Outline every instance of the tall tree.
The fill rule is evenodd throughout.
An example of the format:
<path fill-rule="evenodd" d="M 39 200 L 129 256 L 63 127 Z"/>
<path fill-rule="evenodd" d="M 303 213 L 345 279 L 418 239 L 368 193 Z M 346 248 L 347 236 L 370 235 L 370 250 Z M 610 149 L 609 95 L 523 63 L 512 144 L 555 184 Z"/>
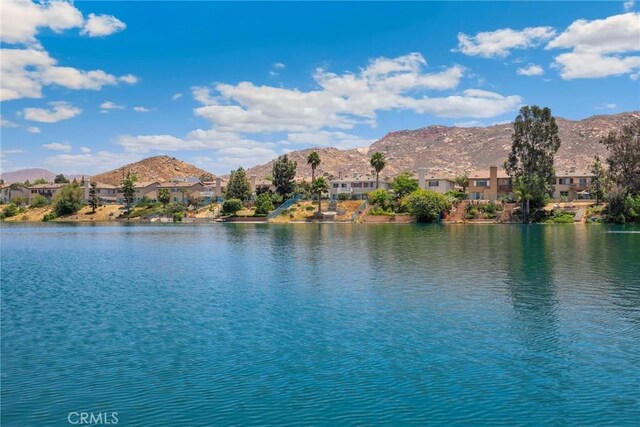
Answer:
<path fill-rule="evenodd" d="M 591 166 L 592 179 L 591 184 L 589 191 L 591 197 L 595 197 L 597 206 L 604 198 L 606 194 L 607 188 L 607 180 L 606 171 L 600 160 L 599 156 L 596 155 L 593 162 Z"/>
<path fill-rule="evenodd" d="M 312 185 L 311 189 L 312 193 L 317 195 L 318 201 L 318 208 L 317 215 L 320 216 L 321 214 L 321 200 L 322 194 L 327 193 L 329 189 L 328 182 L 322 177 L 318 177 L 320 178 L 315 179 Z"/>
<path fill-rule="evenodd" d="M 135 200 L 135 184 L 137 180 L 137 177 L 128 172 L 123 180 L 121 185 L 126 212 L 127 215 L 129 215 L 132 207 Z"/>
<path fill-rule="evenodd" d="M 561 144 L 558 134 L 558 127 L 550 109 L 536 106 L 523 106 L 513 124 L 512 144 L 508 159 L 505 163 L 505 168 L 514 181 L 518 181 L 524 192 L 529 196 L 525 200 L 523 221 L 527 221 L 531 206 L 539 208 L 543 206 L 546 198 L 552 190 L 555 181 L 554 162 L 554 157 Z"/>
<path fill-rule="evenodd" d="M 401 198 L 411 193 L 419 188 L 419 183 L 418 179 L 414 178 L 412 174 L 408 172 L 402 172 L 395 177 L 392 182 L 391 186 L 397 198 Z"/>
<path fill-rule="evenodd" d="M 165 206 L 170 202 L 171 198 L 170 192 L 168 188 L 163 188 L 159 189 L 157 197 L 159 202 L 162 203 L 163 207 L 167 207 Z"/>
<path fill-rule="evenodd" d="M 54 198 L 53 203 L 56 215 L 61 216 L 76 213 L 82 206 L 83 192 L 78 183 L 70 183 L 63 186 L 58 194 Z"/>
<path fill-rule="evenodd" d="M 465 171 L 465 173 L 456 177 L 454 181 L 456 185 L 460 186 L 461 187 L 463 192 L 466 192 L 466 190 L 469 184 L 469 180 L 468 175 Z"/>
<path fill-rule="evenodd" d="M 90 184 L 89 195 L 89 205 L 90 205 L 92 209 L 92 213 L 95 213 L 97 208 L 99 205 L 99 200 L 97 188 L 97 183 L 95 182 L 91 182 Z"/>
<path fill-rule="evenodd" d="M 60 174 L 54 177 L 54 183 L 67 183 L 71 182 L 62 174 Z"/>
<path fill-rule="evenodd" d="M 635 196 L 640 194 L 640 119 L 636 119 L 632 124 L 623 126 L 621 132 L 612 132 L 600 142 L 607 147 L 608 153 L 607 162 L 610 180 L 616 186 L 618 191 L 626 196 L 628 194 Z"/>
<path fill-rule="evenodd" d="M 272 183 L 276 188 L 276 192 L 284 197 L 288 197 L 293 193 L 295 186 L 294 180 L 296 172 L 297 164 L 295 161 L 290 160 L 286 154 L 281 156 L 273 163 L 272 174 Z"/>
<path fill-rule="evenodd" d="M 250 184 L 245 171 L 241 166 L 236 170 L 231 172 L 225 195 L 225 199 L 238 199 L 244 202 L 245 201 L 251 198 L 251 189 Z"/>
<path fill-rule="evenodd" d="M 317 166 L 321 163 L 321 159 L 319 154 L 317 151 L 313 151 L 308 155 L 307 160 L 307 164 L 311 165 L 312 173 L 311 182 L 313 183 L 315 180 L 315 173 Z"/>
<path fill-rule="evenodd" d="M 376 190 L 379 186 L 379 176 L 380 172 L 384 169 L 386 165 L 386 161 L 385 154 L 380 152 L 375 152 L 372 156 L 370 160 L 370 166 L 374 169 L 376 176 Z"/>

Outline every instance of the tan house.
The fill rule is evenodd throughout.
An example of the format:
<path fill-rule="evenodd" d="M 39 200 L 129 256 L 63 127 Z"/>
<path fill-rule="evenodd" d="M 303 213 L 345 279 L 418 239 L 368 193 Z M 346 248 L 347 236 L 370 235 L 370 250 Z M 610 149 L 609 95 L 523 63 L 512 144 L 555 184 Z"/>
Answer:
<path fill-rule="evenodd" d="M 574 168 L 556 174 L 556 179 L 553 199 L 560 201 L 568 201 L 590 199 L 589 189 L 593 178 L 593 174 L 585 171 L 578 171 Z"/>
<path fill-rule="evenodd" d="M 330 198 L 334 200 L 338 199 L 340 194 L 347 194 L 349 198 L 364 199 L 366 194 L 376 189 L 376 181 L 375 176 L 367 175 L 359 175 L 355 173 L 349 178 L 341 178 L 329 180 L 329 188 Z M 378 188 L 385 189 L 389 189 L 390 185 L 386 180 L 380 180 Z"/>
<path fill-rule="evenodd" d="M 9 203 L 13 201 L 18 197 L 26 198 L 28 201 L 30 197 L 30 190 L 23 185 L 18 183 L 13 183 L 15 184 L 3 185 L 0 188 L 0 202 L 4 204 Z"/>
<path fill-rule="evenodd" d="M 171 182 L 167 183 L 160 183 L 155 186 L 155 197 L 151 197 L 156 199 L 160 189 L 165 189 L 169 190 L 171 202 L 188 203 L 188 199 L 190 195 L 193 197 L 201 197 L 201 192 L 205 190 L 205 185 L 201 182 Z M 136 193 L 137 198 L 138 193 Z"/>
<path fill-rule="evenodd" d="M 220 177 L 216 177 L 214 181 L 202 181 L 203 188 L 200 192 L 201 203 L 208 204 L 213 202 L 220 201 L 224 197 L 224 193 L 226 190 L 227 185 L 227 181 Z"/>
<path fill-rule="evenodd" d="M 117 203 L 118 199 L 119 187 L 113 185 L 102 183 L 96 183 L 96 192 L 101 204 Z M 83 193 L 85 202 L 88 202 L 90 198 L 91 180 L 85 180 L 83 187 Z"/>
<path fill-rule="evenodd" d="M 489 200 L 494 201 L 503 198 L 508 198 L 513 197 L 513 184 L 511 178 L 504 169 L 493 166 L 486 170 L 482 170 L 474 171 L 468 174 L 469 183 L 467 191 L 470 200 Z"/>
<path fill-rule="evenodd" d="M 434 174 L 428 174 L 425 168 L 418 168 L 418 176 L 419 188 L 423 189 L 430 190 L 443 194 L 448 191 L 453 190 L 455 186 L 455 182 L 453 178 L 449 177 L 445 177 L 440 175 Z"/>
<path fill-rule="evenodd" d="M 29 193 L 29 203 L 31 203 L 36 196 L 41 195 L 45 197 L 49 200 L 52 200 L 55 195 L 59 193 L 63 186 L 67 184 L 59 183 L 48 183 L 46 184 L 39 184 L 28 187 Z"/>

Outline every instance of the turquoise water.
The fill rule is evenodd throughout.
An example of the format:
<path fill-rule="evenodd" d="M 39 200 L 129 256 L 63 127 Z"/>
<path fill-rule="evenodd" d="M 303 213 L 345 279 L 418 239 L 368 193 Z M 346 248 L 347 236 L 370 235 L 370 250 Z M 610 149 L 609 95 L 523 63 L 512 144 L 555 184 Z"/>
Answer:
<path fill-rule="evenodd" d="M 640 228 L 593 226 L 488 226 L 284 225 L 236 224 L 141 226 L 39 225 L 2 226 L 2 348 L 2 426 L 68 425 L 69 412 L 117 412 L 119 425 L 450 425 L 637 425 L 640 418 L 640 243 Z"/>

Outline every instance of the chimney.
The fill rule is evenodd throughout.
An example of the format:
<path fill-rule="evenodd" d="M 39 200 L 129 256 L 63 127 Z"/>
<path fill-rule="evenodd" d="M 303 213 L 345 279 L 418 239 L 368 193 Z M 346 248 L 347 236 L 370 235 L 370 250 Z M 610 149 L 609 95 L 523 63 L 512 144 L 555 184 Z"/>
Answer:
<path fill-rule="evenodd" d="M 425 189 L 426 182 L 425 184 L 426 168 L 424 167 L 420 167 L 419 169 L 418 167 L 418 172 L 419 188 L 421 189 Z"/>
<path fill-rule="evenodd" d="M 498 191 L 498 180 L 497 176 L 498 174 L 498 170 L 497 166 L 491 166 L 490 169 L 490 175 L 489 200 L 493 201 L 497 200 Z"/>
<path fill-rule="evenodd" d="M 222 195 L 221 184 L 221 179 L 220 177 L 216 177 L 216 196 L 218 196 L 218 197 Z"/>
<path fill-rule="evenodd" d="M 251 175 L 250 180 L 250 182 L 251 192 L 254 193 L 256 192 L 256 182 L 257 176 L 255 175 Z"/>
<path fill-rule="evenodd" d="M 83 187 L 84 193 L 84 198 L 85 202 L 88 202 L 90 197 L 89 193 L 90 185 L 90 178 L 84 180 L 84 189 Z"/>

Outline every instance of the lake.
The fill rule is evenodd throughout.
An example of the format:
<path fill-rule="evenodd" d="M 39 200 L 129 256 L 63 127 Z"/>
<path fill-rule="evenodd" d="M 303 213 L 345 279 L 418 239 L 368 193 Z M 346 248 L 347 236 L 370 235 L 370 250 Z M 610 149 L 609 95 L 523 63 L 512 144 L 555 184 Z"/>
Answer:
<path fill-rule="evenodd" d="M 294 224 L 123 225 L 3 224 L 1 235 L 2 426 L 67 426 L 84 412 L 107 417 L 116 412 L 119 425 L 478 425 L 639 425 L 640 401 L 640 227 L 563 225 L 423 225 Z"/>

